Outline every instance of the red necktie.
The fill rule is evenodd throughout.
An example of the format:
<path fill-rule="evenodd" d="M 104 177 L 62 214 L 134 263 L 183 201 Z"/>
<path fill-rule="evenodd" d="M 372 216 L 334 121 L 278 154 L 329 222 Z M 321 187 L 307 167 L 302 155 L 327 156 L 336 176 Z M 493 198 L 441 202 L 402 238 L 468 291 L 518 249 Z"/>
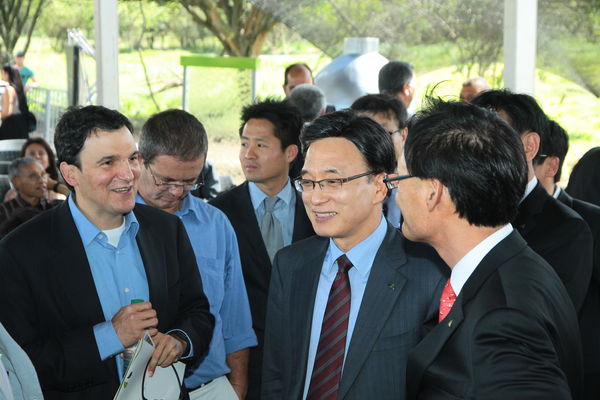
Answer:
<path fill-rule="evenodd" d="M 344 357 L 350 308 L 351 293 L 348 270 L 353 266 L 345 254 L 337 258 L 338 271 L 330 291 L 324 316 L 313 370 L 308 393 L 307 400 L 332 400 L 337 398 Z"/>
<path fill-rule="evenodd" d="M 452 287 L 449 278 L 444 287 L 440 300 L 439 313 L 439 323 L 447 316 L 451 309 L 457 297 Z"/>

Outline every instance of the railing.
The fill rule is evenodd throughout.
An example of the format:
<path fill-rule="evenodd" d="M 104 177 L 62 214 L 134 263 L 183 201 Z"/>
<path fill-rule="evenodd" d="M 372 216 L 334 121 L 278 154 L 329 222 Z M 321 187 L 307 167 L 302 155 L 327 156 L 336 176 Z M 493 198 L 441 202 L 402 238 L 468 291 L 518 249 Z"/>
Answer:
<path fill-rule="evenodd" d="M 30 90 L 26 94 L 29 110 L 35 114 L 37 121 L 37 129 L 29 135 L 33 136 L 41 136 L 49 143 L 53 143 L 54 129 L 61 115 L 68 106 L 67 92 L 65 90 L 40 88 L 35 88 Z"/>

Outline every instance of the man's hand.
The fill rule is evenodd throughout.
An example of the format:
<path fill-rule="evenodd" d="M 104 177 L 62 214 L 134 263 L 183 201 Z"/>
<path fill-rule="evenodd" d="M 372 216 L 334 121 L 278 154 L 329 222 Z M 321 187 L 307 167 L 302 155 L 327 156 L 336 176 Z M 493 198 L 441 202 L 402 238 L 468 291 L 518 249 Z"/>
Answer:
<path fill-rule="evenodd" d="M 156 312 L 152 307 L 151 303 L 147 302 L 132 304 L 121 308 L 111 320 L 116 333 L 124 347 L 128 347 L 134 344 L 143 337 L 147 331 L 151 336 L 157 335 L 157 329 L 158 321 Z"/>
<path fill-rule="evenodd" d="M 187 342 L 176 334 L 164 334 L 159 332 L 152 338 L 155 345 L 155 349 L 148 367 L 148 375 L 152 377 L 157 365 L 164 367 L 169 366 L 178 360 L 183 355 L 187 348 Z"/>

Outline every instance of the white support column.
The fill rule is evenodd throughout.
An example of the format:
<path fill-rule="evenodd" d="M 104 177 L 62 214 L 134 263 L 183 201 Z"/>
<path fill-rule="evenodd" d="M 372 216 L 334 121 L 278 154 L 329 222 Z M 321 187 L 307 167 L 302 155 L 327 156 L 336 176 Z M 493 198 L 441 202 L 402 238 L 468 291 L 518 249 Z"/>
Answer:
<path fill-rule="evenodd" d="M 119 103 L 118 45 L 119 29 L 117 5 L 117 0 L 94 0 L 95 10 L 95 49 L 97 85 L 97 104 L 112 109 L 119 109 Z"/>
<path fill-rule="evenodd" d="M 535 89 L 535 77 L 537 42 L 537 0 L 505 0 L 504 21 L 504 86 L 514 92 L 534 95 Z"/>

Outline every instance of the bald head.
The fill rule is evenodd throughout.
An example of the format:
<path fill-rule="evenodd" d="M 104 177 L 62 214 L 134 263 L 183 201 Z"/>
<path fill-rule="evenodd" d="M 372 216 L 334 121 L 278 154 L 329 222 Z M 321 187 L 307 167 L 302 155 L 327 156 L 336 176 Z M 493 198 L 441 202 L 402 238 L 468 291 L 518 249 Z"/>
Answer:
<path fill-rule="evenodd" d="M 488 83 L 484 78 L 480 77 L 471 78 L 464 82 L 460 94 L 460 101 L 467 103 L 469 102 L 481 92 L 490 89 L 490 85 Z"/>
<path fill-rule="evenodd" d="M 292 90 L 297 86 L 304 84 L 312 84 L 314 83 L 311 70 L 307 65 L 302 63 L 292 64 L 286 68 L 285 73 L 284 85 L 283 87 L 286 97 L 290 96 Z"/>

